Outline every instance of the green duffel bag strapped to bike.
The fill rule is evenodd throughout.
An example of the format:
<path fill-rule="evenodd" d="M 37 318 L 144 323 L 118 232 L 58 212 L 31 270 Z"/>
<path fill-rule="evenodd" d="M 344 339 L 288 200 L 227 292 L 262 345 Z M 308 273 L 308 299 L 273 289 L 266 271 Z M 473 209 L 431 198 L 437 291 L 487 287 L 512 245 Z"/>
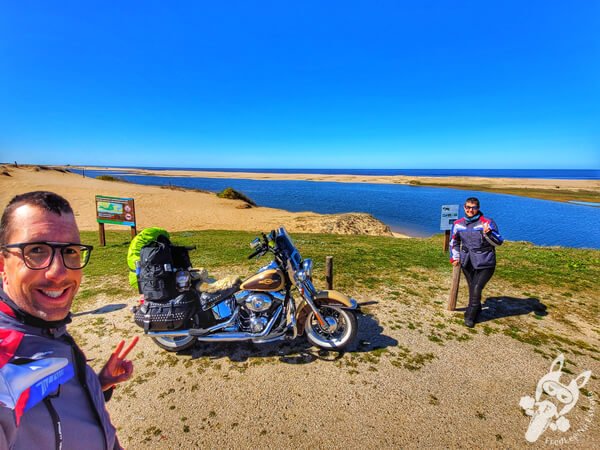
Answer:
<path fill-rule="evenodd" d="M 151 227 L 143 230 L 134 237 L 131 242 L 128 250 L 127 259 L 129 270 L 129 282 L 131 286 L 139 290 L 138 280 L 140 255 L 141 250 L 143 247 L 156 241 L 160 235 L 170 238 L 169 234 L 165 229 L 157 227 Z"/>
<path fill-rule="evenodd" d="M 190 289 L 190 278 L 191 261 L 189 255 L 189 250 L 195 247 L 176 246 L 171 243 L 168 232 L 161 228 L 155 227 L 144 230 L 132 240 L 128 253 L 128 265 L 130 269 L 130 284 L 138 287 L 138 291 L 144 295 L 145 300 L 155 302 L 163 302 L 177 298 L 181 293 Z"/>

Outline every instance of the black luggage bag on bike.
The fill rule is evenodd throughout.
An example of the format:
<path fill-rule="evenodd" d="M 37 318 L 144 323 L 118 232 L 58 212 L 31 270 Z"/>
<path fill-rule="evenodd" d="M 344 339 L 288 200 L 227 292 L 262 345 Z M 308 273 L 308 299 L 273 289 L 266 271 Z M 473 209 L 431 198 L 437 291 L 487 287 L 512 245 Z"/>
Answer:
<path fill-rule="evenodd" d="M 144 302 L 136 311 L 134 317 L 135 323 L 146 331 L 164 331 L 177 329 L 185 326 L 196 311 L 198 304 L 198 294 L 188 286 L 177 286 L 176 277 L 176 271 L 188 271 L 191 267 L 189 252 L 192 247 L 174 246 L 166 236 L 160 234 L 155 241 L 141 248 L 140 253 L 138 283 L 140 292 L 144 297 Z"/>
<path fill-rule="evenodd" d="M 186 291 L 177 296 L 177 297 L 166 302 L 157 302 L 145 301 L 136 311 L 134 317 L 135 323 L 139 326 L 143 328 L 145 332 L 152 331 L 165 331 L 179 329 L 186 326 L 196 311 L 198 306 L 198 299 L 197 294 L 193 291 Z"/>
<path fill-rule="evenodd" d="M 157 302 L 165 301 L 176 298 L 178 294 L 175 275 L 177 270 L 187 270 L 191 268 L 191 261 L 189 255 L 188 248 L 181 246 L 174 246 L 166 236 L 161 235 L 153 242 L 143 247 L 140 251 L 140 269 L 138 277 L 139 290 L 144 296 L 146 300 Z"/>

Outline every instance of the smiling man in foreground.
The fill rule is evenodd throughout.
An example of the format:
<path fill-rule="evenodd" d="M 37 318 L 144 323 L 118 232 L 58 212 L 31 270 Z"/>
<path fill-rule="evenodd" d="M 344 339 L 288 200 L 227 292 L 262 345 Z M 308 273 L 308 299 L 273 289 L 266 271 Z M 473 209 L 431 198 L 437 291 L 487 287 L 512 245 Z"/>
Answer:
<path fill-rule="evenodd" d="M 135 344 L 137 339 L 123 352 L 124 342 L 119 344 L 98 376 L 87 364 L 85 356 L 65 329 L 70 320 L 70 308 L 81 281 L 83 268 L 89 261 L 92 247 L 82 244 L 72 209 L 65 199 L 54 193 L 37 191 L 16 196 L 8 204 L 0 221 L 0 271 L 2 275 L 2 285 L 0 291 L 0 448 L 21 449 L 39 448 L 86 449 L 120 449 L 119 444 L 105 405 L 115 385 L 130 378 L 134 367 L 125 357 Z"/>

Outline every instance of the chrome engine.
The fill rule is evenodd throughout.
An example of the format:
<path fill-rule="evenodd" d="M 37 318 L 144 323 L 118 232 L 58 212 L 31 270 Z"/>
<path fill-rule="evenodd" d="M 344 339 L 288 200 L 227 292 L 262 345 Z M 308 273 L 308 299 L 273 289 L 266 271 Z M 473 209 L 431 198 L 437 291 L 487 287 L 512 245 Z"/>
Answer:
<path fill-rule="evenodd" d="M 269 295 L 261 293 L 254 293 L 245 298 L 244 306 L 249 310 L 255 313 L 259 313 L 267 311 L 270 309 L 273 303 L 272 297 Z"/>
<path fill-rule="evenodd" d="M 242 291 L 235 294 L 235 299 L 239 309 L 238 322 L 239 330 L 256 334 L 264 331 L 278 306 L 282 305 L 285 298 L 285 296 L 276 292 L 272 293 L 262 293 L 251 291 Z"/>

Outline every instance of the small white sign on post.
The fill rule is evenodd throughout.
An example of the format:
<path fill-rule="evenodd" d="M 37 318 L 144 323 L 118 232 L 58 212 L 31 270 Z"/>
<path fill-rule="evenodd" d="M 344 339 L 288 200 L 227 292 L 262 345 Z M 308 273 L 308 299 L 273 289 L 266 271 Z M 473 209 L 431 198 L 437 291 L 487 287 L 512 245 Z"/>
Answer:
<path fill-rule="evenodd" d="M 441 217 L 440 230 L 444 231 L 445 230 L 452 230 L 452 224 L 458 219 L 458 215 L 459 205 L 442 205 L 441 212 Z"/>

